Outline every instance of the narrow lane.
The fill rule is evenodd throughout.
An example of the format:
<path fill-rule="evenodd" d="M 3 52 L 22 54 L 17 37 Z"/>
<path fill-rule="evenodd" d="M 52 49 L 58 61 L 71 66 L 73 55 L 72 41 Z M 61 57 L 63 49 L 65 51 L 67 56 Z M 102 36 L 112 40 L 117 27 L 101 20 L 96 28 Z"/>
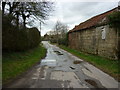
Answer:
<path fill-rule="evenodd" d="M 10 85 L 7 87 L 12 88 L 95 88 L 118 88 L 118 82 L 113 78 L 107 74 L 98 69 L 92 65 L 82 60 L 71 54 L 66 51 L 65 51 L 54 45 L 52 45 L 46 41 L 42 41 L 43 45 L 47 48 L 47 54 L 45 58 L 45 59 L 42 60 L 40 64 L 36 66 L 31 70 L 26 73 L 28 74 L 26 74 L 14 82 Z M 75 64 L 72 62 L 76 61 L 80 63 L 79 64 Z"/>

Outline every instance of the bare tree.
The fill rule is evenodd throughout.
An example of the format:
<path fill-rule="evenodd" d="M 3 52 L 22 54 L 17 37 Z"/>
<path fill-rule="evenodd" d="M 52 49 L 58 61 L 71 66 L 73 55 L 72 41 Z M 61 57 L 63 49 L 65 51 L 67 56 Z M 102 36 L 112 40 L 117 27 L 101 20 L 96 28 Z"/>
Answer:
<path fill-rule="evenodd" d="M 58 43 L 59 38 L 65 38 L 65 36 L 68 30 L 68 26 L 63 24 L 62 22 L 58 21 L 57 21 L 55 25 L 54 29 L 56 33 L 57 43 Z"/>
<path fill-rule="evenodd" d="M 4 15 L 5 8 L 6 2 L 2 2 L 2 14 Z"/>
<path fill-rule="evenodd" d="M 54 3 L 48 2 L 26 2 L 22 3 L 21 7 L 22 6 L 20 10 L 23 18 L 24 23 L 23 21 L 25 27 L 26 22 L 25 24 L 26 18 L 32 18 L 33 21 L 38 20 L 41 22 L 44 22 L 45 18 L 46 20 L 49 15 L 49 13 L 52 9 L 52 4 Z"/>
<path fill-rule="evenodd" d="M 38 21 L 43 22 L 46 18 L 47 20 L 48 15 L 49 17 L 49 12 L 52 11 L 52 7 L 53 3 L 51 2 L 3 2 L 2 5 L 2 11 L 4 15 L 5 10 L 5 6 L 6 4 L 10 7 L 6 9 L 9 11 L 9 15 L 11 15 L 15 16 L 16 20 L 17 27 L 19 23 L 19 19 L 21 16 L 23 20 L 23 24 L 25 28 L 26 26 L 26 19 L 28 18 L 32 18 L 31 20 L 35 21 L 36 20 L 40 20 Z"/>

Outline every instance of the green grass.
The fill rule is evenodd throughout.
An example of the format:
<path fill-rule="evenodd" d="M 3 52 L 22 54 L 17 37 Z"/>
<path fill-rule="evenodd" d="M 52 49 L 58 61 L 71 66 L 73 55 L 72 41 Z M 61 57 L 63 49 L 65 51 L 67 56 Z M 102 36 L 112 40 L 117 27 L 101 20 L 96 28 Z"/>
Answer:
<path fill-rule="evenodd" d="M 120 74 L 118 62 L 120 60 L 112 60 L 105 58 L 95 55 L 88 54 L 79 52 L 79 51 L 69 48 L 65 46 L 60 45 L 59 47 L 69 52 L 82 59 L 92 64 L 100 69 L 105 72 L 109 74 L 115 78 L 116 80 L 120 81 Z"/>
<path fill-rule="evenodd" d="M 21 52 L 11 52 L 3 53 L 2 62 L 2 74 L 3 84 L 10 81 L 11 80 L 15 78 L 19 75 L 20 75 L 24 72 L 26 71 L 31 67 L 36 64 L 44 57 L 45 57 L 46 53 L 46 49 L 43 47 L 39 45 L 39 46 L 33 49 L 27 51 Z"/>

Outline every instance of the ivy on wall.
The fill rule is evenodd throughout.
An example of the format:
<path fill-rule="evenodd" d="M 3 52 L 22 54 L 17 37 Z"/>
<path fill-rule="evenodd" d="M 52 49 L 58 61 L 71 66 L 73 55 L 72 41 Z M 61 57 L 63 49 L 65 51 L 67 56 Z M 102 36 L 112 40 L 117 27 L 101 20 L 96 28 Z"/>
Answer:
<path fill-rule="evenodd" d="M 116 12 L 111 13 L 113 14 L 108 15 L 108 19 L 110 27 L 116 28 L 119 29 L 120 32 L 120 11 L 116 11 Z"/>

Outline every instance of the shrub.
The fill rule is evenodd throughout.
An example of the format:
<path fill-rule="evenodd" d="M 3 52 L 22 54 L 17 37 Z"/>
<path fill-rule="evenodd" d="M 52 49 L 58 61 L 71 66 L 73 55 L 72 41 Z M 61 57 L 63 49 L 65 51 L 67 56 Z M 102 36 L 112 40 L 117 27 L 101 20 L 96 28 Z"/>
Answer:
<path fill-rule="evenodd" d="M 66 34 L 64 38 L 62 38 L 58 39 L 58 43 L 59 45 L 63 45 L 68 46 L 68 34 Z"/>

